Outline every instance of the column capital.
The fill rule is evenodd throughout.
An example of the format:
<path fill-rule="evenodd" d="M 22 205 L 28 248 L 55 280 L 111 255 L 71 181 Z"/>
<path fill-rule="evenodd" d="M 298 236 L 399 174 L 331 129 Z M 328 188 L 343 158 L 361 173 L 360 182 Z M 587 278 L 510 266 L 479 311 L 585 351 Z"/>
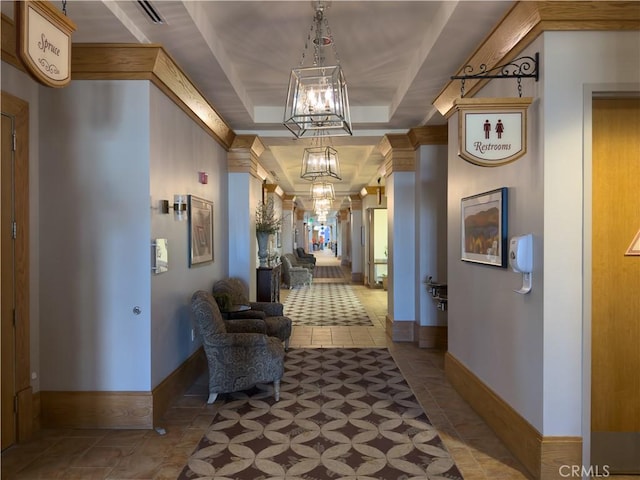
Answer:
<path fill-rule="evenodd" d="M 362 197 L 358 194 L 359 195 L 349 196 L 350 200 L 351 206 L 352 211 L 357 211 L 362 210 Z"/>
<path fill-rule="evenodd" d="M 283 211 L 291 211 L 294 209 L 295 205 L 295 200 L 296 196 L 294 195 L 284 194 L 282 197 L 282 205 Z"/>
<path fill-rule="evenodd" d="M 408 132 L 408 136 L 412 144 L 415 149 L 423 145 L 448 145 L 448 125 L 438 125 L 436 126 L 424 126 L 413 128 Z"/>
<path fill-rule="evenodd" d="M 342 221 L 347 221 L 349 217 L 349 210 L 347 209 L 343 209 L 339 211 L 339 219 Z"/>
<path fill-rule="evenodd" d="M 236 135 L 227 155 L 228 169 L 229 173 L 248 173 L 257 178 L 261 178 L 259 174 L 260 166 L 257 159 L 261 156 L 265 149 L 264 145 L 258 136 L 254 135 Z"/>
<path fill-rule="evenodd" d="M 298 209 L 300 210 L 296 210 L 296 219 L 299 220 L 304 220 L 304 218 L 305 210 L 303 209 Z"/>
<path fill-rule="evenodd" d="M 408 172 L 414 172 L 416 163 L 415 156 L 415 147 L 408 134 L 386 134 L 378 145 L 378 149 L 384 157 L 385 172 L 385 176 L 389 176 L 391 173 L 403 171 Z"/>

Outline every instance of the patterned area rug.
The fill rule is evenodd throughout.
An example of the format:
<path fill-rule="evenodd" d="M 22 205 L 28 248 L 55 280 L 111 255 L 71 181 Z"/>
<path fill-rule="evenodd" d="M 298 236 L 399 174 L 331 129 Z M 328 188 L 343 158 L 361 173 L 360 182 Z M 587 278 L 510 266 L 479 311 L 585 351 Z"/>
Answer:
<path fill-rule="evenodd" d="M 314 279 L 317 278 L 344 278 L 344 272 L 340 266 L 332 266 L 316 265 L 313 271 L 313 275 Z"/>
<path fill-rule="evenodd" d="M 435 429 L 422 409 L 387 349 L 292 349 L 287 353 L 279 403 L 274 401 L 272 385 L 259 385 L 250 391 L 227 395 L 208 431 L 198 445 L 178 479 L 235 480 L 276 479 L 317 480 L 325 479 L 394 480 L 461 480 L 462 476 Z"/>
<path fill-rule="evenodd" d="M 313 285 L 292 289 L 289 293 L 284 303 L 284 314 L 292 319 L 293 325 L 308 326 L 374 326 L 361 302 L 348 284 L 336 283 L 312 283 Z"/>

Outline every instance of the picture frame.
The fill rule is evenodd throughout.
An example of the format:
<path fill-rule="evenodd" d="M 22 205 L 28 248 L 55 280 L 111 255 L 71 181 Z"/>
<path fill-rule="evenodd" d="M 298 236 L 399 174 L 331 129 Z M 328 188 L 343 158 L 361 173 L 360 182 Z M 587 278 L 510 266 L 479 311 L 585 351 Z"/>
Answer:
<path fill-rule="evenodd" d="M 214 258 L 213 229 L 213 202 L 193 195 L 188 195 L 189 243 L 189 266 L 204 264 L 213 262 Z"/>
<path fill-rule="evenodd" d="M 508 227 L 507 222 L 508 190 L 505 186 L 497 189 L 467 197 L 461 198 L 461 261 L 477 263 L 504 268 L 507 268 L 508 260 L 507 256 L 508 246 L 507 233 Z"/>

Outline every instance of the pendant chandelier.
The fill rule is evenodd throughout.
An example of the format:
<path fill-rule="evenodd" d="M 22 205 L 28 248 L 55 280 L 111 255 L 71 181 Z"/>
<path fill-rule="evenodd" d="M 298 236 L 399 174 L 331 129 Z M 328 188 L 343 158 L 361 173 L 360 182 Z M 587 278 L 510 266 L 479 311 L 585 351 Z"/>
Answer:
<path fill-rule="evenodd" d="M 298 138 L 309 136 L 314 132 L 321 131 L 333 136 L 352 135 L 346 80 L 340 64 L 332 34 L 326 17 L 327 1 L 316 1 L 314 5 L 315 13 L 312 25 L 307 38 L 299 67 L 291 69 L 284 118 L 284 125 Z M 310 41 L 314 43 L 313 67 L 304 67 L 305 55 Z M 335 65 L 325 66 L 324 49 L 331 46 L 335 60 Z"/>
<path fill-rule="evenodd" d="M 318 214 L 328 213 L 332 203 L 333 202 L 329 199 L 319 199 L 314 201 L 314 211 Z"/>
<path fill-rule="evenodd" d="M 324 133 L 320 133 L 314 137 L 312 146 L 304 149 L 301 171 L 301 178 L 308 180 L 313 181 L 321 177 L 331 177 L 341 181 L 338 159 L 338 152 L 330 145 L 325 145 L 326 139 Z"/>
<path fill-rule="evenodd" d="M 325 182 L 314 182 L 311 187 L 310 195 L 313 200 L 326 199 L 331 200 L 335 200 L 335 193 L 334 189 L 333 184 Z"/>

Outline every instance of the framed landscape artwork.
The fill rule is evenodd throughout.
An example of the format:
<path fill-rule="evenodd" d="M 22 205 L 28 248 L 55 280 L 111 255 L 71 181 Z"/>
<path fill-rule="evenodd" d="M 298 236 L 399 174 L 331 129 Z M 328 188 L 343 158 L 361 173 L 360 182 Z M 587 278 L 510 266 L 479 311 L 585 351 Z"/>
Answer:
<path fill-rule="evenodd" d="M 213 251 L 213 202 L 192 195 L 188 195 L 189 221 L 189 236 L 190 266 L 212 262 L 214 258 Z"/>
<path fill-rule="evenodd" d="M 507 188 L 503 187 L 498 189 L 464 198 L 461 201 L 461 259 L 465 261 L 507 268 Z"/>

